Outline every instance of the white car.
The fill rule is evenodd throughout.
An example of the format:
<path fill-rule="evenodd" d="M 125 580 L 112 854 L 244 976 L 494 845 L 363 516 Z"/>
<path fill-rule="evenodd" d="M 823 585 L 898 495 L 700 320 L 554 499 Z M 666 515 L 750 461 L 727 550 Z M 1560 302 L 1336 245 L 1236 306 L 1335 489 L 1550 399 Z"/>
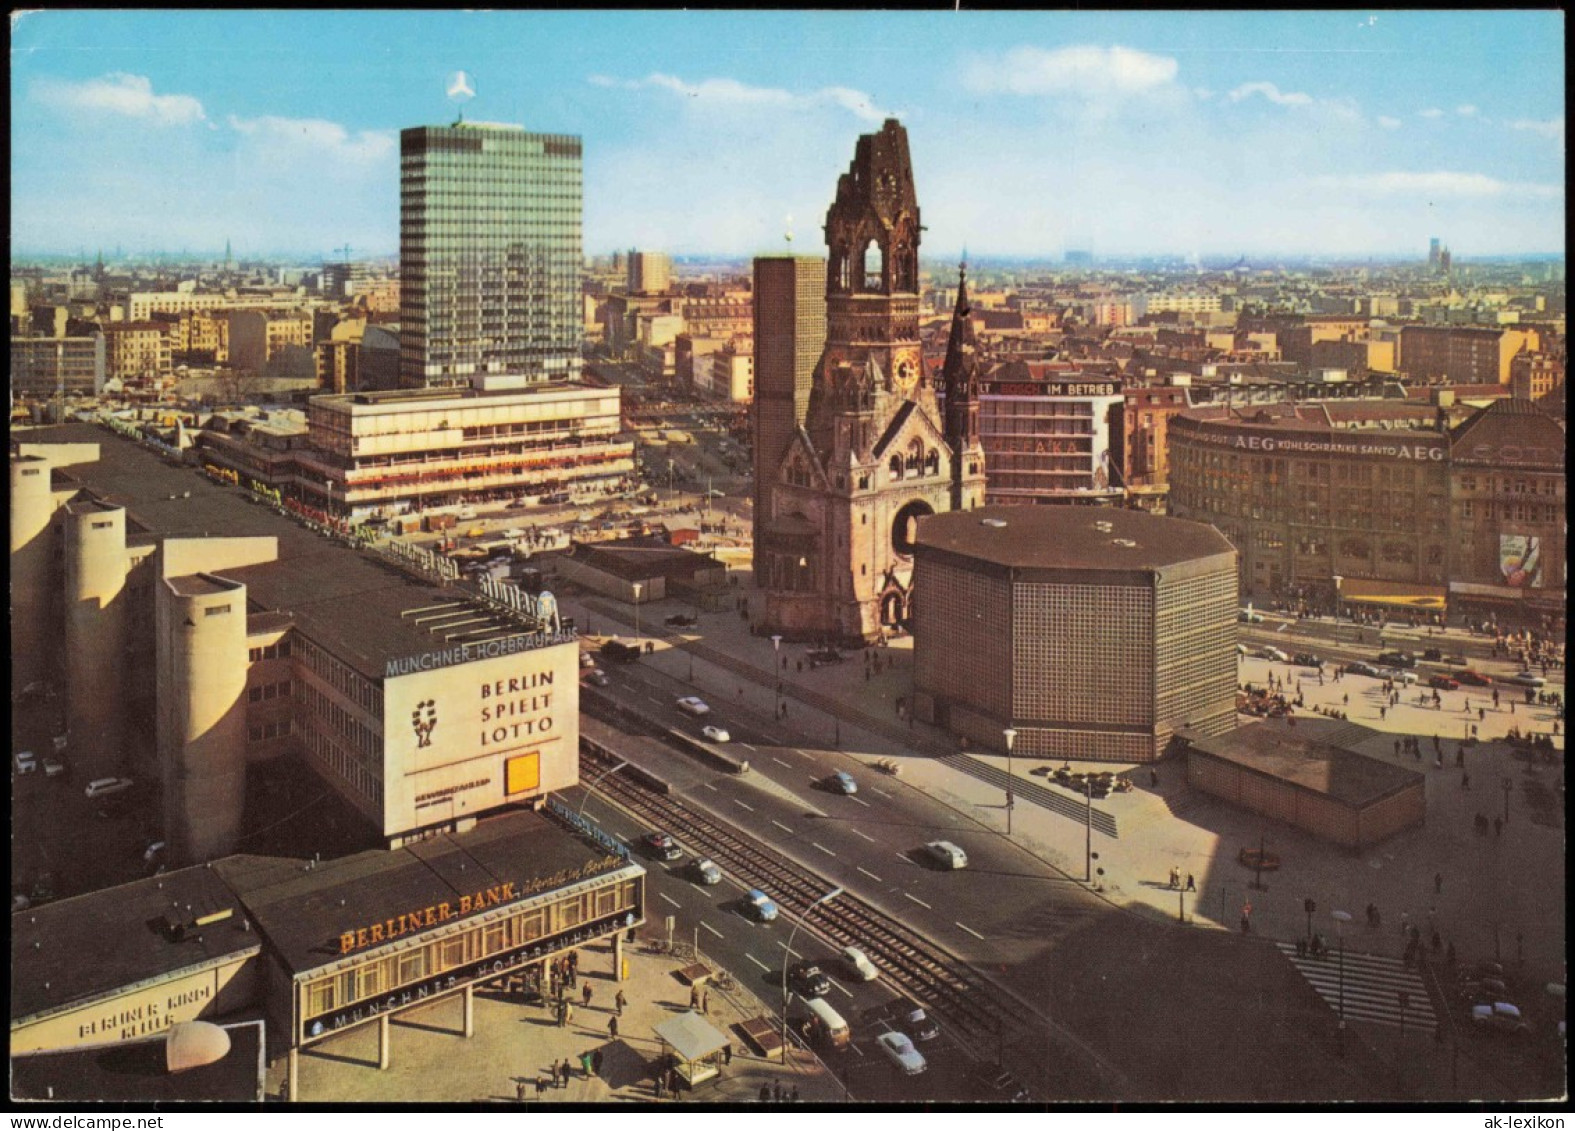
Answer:
<path fill-rule="evenodd" d="M 1259 649 L 1259 655 L 1263 658 L 1273 661 L 1282 662 L 1289 662 L 1289 655 L 1277 647 L 1266 646 Z"/>
<path fill-rule="evenodd" d="M 720 727 L 712 725 L 707 725 L 701 728 L 701 732 L 704 737 L 712 742 L 721 743 L 725 743 L 730 741 L 730 735 L 728 731 Z"/>
<path fill-rule="evenodd" d="M 967 854 L 958 846 L 948 841 L 928 842 L 924 847 L 927 855 L 938 867 L 953 870 L 965 868 L 968 862 Z"/>
<path fill-rule="evenodd" d="M 20 774 L 37 772 L 38 766 L 37 756 L 31 751 L 17 751 L 14 755 L 14 767 L 16 772 Z"/>
<path fill-rule="evenodd" d="M 121 793 L 133 787 L 134 782 L 129 778 L 109 777 L 93 780 L 86 788 L 85 793 L 89 800 Z"/>
<path fill-rule="evenodd" d="M 877 1036 L 877 1043 L 890 1060 L 906 1075 L 915 1075 L 923 1073 L 927 1067 L 925 1059 L 917 1050 L 910 1039 L 904 1033 L 889 1031 Z"/>
<path fill-rule="evenodd" d="M 45 754 L 42 763 L 46 776 L 54 777 L 67 773 L 67 766 L 62 760 L 53 754 Z"/>
<path fill-rule="evenodd" d="M 676 706 L 686 713 L 696 717 L 702 717 L 711 713 L 711 709 L 701 698 L 691 696 L 676 699 Z"/>
<path fill-rule="evenodd" d="M 842 962 L 855 977 L 862 981 L 872 981 L 878 978 L 879 970 L 860 949 L 851 946 L 842 949 L 840 956 Z"/>

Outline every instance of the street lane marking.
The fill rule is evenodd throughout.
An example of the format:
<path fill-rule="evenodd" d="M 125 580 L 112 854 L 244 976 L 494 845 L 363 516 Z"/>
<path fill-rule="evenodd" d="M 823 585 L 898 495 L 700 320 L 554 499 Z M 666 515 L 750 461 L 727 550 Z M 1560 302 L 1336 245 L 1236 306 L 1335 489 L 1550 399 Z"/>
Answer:
<path fill-rule="evenodd" d="M 716 786 L 708 782 L 702 782 L 701 784 L 715 792 L 719 792 Z"/>
<path fill-rule="evenodd" d="M 707 930 L 719 939 L 724 938 L 723 934 L 704 921 L 699 921 L 699 926 Z"/>
<path fill-rule="evenodd" d="M 764 971 L 769 972 L 771 968 L 754 957 L 753 955 L 746 952 L 744 956 Z"/>
<path fill-rule="evenodd" d="M 876 881 L 877 882 L 883 882 L 882 878 L 867 870 L 861 867 L 857 867 L 857 870 Z"/>
<path fill-rule="evenodd" d="M 749 811 L 754 812 L 754 808 L 741 800 L 735 798 L 733 802 Z"/>
<path fill-rule="evenodd" d="M 774 819 L 770 822 L 775 825 L 791 835 L 792 835 L 793 831 L 791 828 Z"/>
<path fill-rule="evenodd" d="M 788 748 L 802 757 L 813 761 L 814 759 L 812 755 L 801 749 L 797 748 Z"/>
<path fill-rule="evenodd" d="M 781 766 L 787 768 L 791 768 L 791 764 L 773 756 L 772 755 L 771 760 Z"/>
<path fill-rule="evenodd" d="M 837 854 L 833 851 L 815 842 L 811 842 L 812 846 L 829 855 L 835 857 Z"/>
<path fill-rule="evenodd" d="M 679 908 L 682 906 L 679 903 L 668 896 L 664 893 L 658 892 L 658 896 L 675 908 Z"/>
<path fill-rule="evenodd" d="M 862 1057 L 865 1055 L 857 1043 L 850 1043 L 850 1047 Z"/>
<path fill-rule="evenodd" d="M 851 992 L 842 986 L 833 979 L 828 978 L 828 982 L 835 988 L 851 998 L 853 996 Z"/>
<path fill-rule="evenodd" d="M 856 829 L 851 829 L 850 831 L 864 839 L 870 843 L 878 843 L 875 838 L 869 836 Z"/>
<path fill-rule="evenodd" d="M 961 922 L 954 921 L 955 925 L 956 925 L 974 937 L 983 941 L 984 937 L 976 931 Z"/>
<path fill-rule="evenodd" d="M 600 824 L 599 820 L 593 813 L 585 812 L 582 815 L 588 820 L 593 823 Z"/>
<path fill-rule="evenodd" d="M 914 862 L 908 857 L 901 853 L 895 853 L 896 857 L 906 863 L 912 864 Z"/>
<path fill-rule="evenodd" d="M 741 742 L 737 744 L 753 752 L 757 751 L 755 747 L 749 743 L 745 742 Z"/>
<path fill-rule="evenodd" d="M 851 800 L 865 807 L 870 807 L 868 802 L 866 802 L 855 796 L 850 796 L 850 800 Z"/>
<path fill-rule="evenodd" d="M 927 909 L 933 909 L 930 905 L 921 900 L 909 893 L 903 892 L 904 896 L 913 902 Z"/>
<path fill-rule="evenodd" d="M 871 787 L 872 791 L 888 799 L 891 799 L 892 795 L 883 790 L 882 790 L 877 787 Z"/>

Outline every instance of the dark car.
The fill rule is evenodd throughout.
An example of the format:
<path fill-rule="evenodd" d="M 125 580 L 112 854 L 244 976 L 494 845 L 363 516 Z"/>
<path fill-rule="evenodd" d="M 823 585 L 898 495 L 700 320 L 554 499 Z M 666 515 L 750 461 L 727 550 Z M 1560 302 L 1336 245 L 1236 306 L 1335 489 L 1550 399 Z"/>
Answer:
<path fill-rule="evenodd" d="M 667 626 L 674 627 L 691 627 L 697 624 L 697 618 L 691 615 L 683 614 L 674 614 L 666 617 L 664 622 Z"/>
<path fill-rule="evenodd" d="M 680 858 L 683 854 L 674 839 L 667 833 L 660 831 L 654 831 L 645 835 L 642 842 L 645 847 L 652 855 L 664 860 L 670 861 Z"/>
<path fill-rule="evenodd" d="M 810 651 L 807 655 L 812 668 L 817 668 L 824 665 L 842 663 L 845 658 L 841 653 L 834 649 L 827 648 Z"/>
<path fill-rule="evenodd" d="M 1429 679 L 1428 683 L 1430 687 L 1440 690 L 1458 690 L 1461 684 L 1456 680 L 1448 676 L 1440 675 L 1435 675 Z"/>
<path fill-rule="evenodd" d="M 1469 669 L 1465 669 L 1455 673 L 1454 678 L 1461 684 L 1473 686 L 1491 686 L 1493 682 L 1492 678 L 1482 673 Z"/>
<path fill-rule="evenodd" d="M 1314 654 L 1302 652 L 1293 655 L 1291 661 L 1296 666 L 1317 668 L 1321 667 L 1323 662 L 1321 658 Z"/>
<path fill-rule="evenodd" d="M 995 1102 L 1026 1103 L 1030 1098 L 1027 1090 L 1015 1076 L 988 1062 L 979 1062 L 969 1073 L 970 1081 L 977 1097 Z"/>
<path fill-rule="evenodd" d="M 1378 663 L 1400 668 L 1411 668 L 1416 666 L 1417 661 L 1415 656 L 1408 652 L 1396 650 L 1381 652 L 1378 656 Z"/>
<path fill-rule="evenodd" d="M 1430 662 L 1441 662 L 1443 658 L 1443 654 L 1441 650 L 1436 648 L 1427 648 L 1422 655 L 1423 660 Z"/>
<path fill-rule="evenodd" d="M 793 964 L 789 969 L 788 975 L 789 982 L 794 991 L 804 998 L 819 998 L 830 992 L 831 982 L 818 963 L 811 961 L 804 961 Z"/>
<path fill-rule="evenodd" d="M 914 1041 L 929 1041 L 939 1036 L 939 1030 L 933 1019 L 929 1016 L 924 1008 L 917 1006 L 912 1006 L 904 1009 L 902 1027 Z"/>

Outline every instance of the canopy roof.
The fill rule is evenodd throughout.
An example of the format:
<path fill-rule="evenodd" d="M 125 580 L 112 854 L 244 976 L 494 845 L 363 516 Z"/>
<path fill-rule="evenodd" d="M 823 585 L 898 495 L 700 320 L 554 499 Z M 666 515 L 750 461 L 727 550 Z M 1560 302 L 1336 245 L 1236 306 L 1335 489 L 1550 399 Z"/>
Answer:
<path fill-rule="evenodd" d="M 672 1047 L 677 1055 L 686 1061 L 695 1061 L 720 1050 L 729 1043 L 727 1037 L 706 1021 L 696 1012 L 691 1010 L 673 1017 L 655 1027 L 654 1031 L 663 1042 Z"/>

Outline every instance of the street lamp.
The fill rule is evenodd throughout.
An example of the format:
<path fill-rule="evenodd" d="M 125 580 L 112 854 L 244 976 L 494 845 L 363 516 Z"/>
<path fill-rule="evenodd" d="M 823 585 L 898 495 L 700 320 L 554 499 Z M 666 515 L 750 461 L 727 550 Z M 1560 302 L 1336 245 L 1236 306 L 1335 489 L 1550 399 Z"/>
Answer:
<path fill-rule="evenodd" d="M 598 784 L 605 778 L 629 765 L 629 761 L 625 760 L 620 762 L 597 776 L 587 788 L 585 795 L 576 813 L 576 817 L 582 817 L 585 806 Z"/>
<path fill-rule="evenodd" d="M 1008 727 L 1003 730 L 1007 759 L 1007 782 L 1005 791 L 1007 819 L 1007 836 L 1011 837 L 1012 827 L 1012 816 L 1014 805 L 1012 758 L 1013 747 L 1017 733 L 1014 728 Z"/>
<path fill-rule="evenodd" d="M 774 650 L 773 672 L 776 690 L 776 697 L 774 707 L 774 718 L 780 718 L 781 712 L 781 703 L 780 699 L 781 691 L 780 665 L 778 660 L 782 638 L 781 634 L 775 634 L 770 637 L 773 644 Z"/>
<path fill-rule="evenodd" d="M 1339 575 L 1332 575 L 1332 581 L 1334 586 L 1336 601 L 1336 608 L 1334 632 L 1334 641 L 1338 643 L 1340 635 L 1341 606 L 1343 577 Z"/>
<path fill-rule="evenodd" d="M 792 955 L 792 943 L 797 931 L 807 920 L 814 908 L 842 894 L 844 889 L 836 887 L 810 904 L 789 934 L 783 960 L 781 1022 L 782 1054 L 782 1063 L 786 1063 L 788 1046 L 787 1029 L 788 988 L 787 984 L 788 970 Z"/>
<path fill-rule="evenodd" d="M 636 636 L 635 645 L 637 652 L 641 645 L 640 616 L 640 600 L 644 586 L 643 583 L 635 582 L 632 587 L 634 597 L 636 628 Z"/>
<path fill-rule="evenodd" d="M 1343 1056 L 1346 1023 L 1344 1009 L 1344 962 L 1343 925 L 1353 919 L 1349 912 L 1337 909 L 1330 913 L 1335 922 L 1339 947 L 1339 1020 L 1338 1028 L 1339 1054 Z"/>

